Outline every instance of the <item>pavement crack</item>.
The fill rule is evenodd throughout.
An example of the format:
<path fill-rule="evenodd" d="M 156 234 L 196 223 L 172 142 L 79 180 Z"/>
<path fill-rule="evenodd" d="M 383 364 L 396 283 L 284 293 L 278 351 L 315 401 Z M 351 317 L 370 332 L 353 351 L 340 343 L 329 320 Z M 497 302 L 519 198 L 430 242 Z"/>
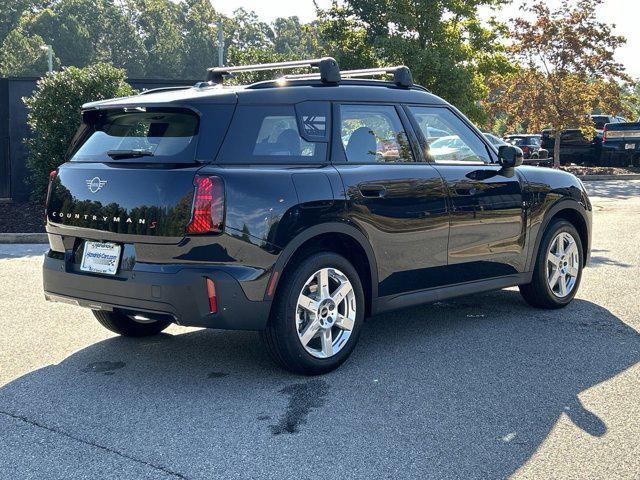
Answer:
<path fill-rule="evenodd" d="M 93 447 L 156 470 L 172 477 L 186 480 L 188 477 L 180 473 L 163 466 L 159 465 L 137 458 L 125 453 L 89 440 L 84 439 L 54 427 L 49 426 L 21 415 L 14 414 L 0 410 L 0 414 L 5 416 L 22 422 L 28 425 L 48 431 L 55 434 L 60 435 L 77 442 Z"/>

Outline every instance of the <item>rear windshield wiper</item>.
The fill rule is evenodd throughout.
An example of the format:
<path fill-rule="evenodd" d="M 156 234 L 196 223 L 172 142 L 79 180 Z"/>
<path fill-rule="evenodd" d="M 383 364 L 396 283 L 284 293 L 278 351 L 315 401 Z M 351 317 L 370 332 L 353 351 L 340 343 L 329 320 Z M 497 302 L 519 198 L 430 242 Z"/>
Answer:
<path fill-rule="evenodd" d="M 136 158 L 140 157 L 149 156 L 154 156 L 153 152 L 147 150 L 135 149 L 125 149 L 121 150 L 110 150 L 106 152 L 107 155 L 114 159 Z"/>

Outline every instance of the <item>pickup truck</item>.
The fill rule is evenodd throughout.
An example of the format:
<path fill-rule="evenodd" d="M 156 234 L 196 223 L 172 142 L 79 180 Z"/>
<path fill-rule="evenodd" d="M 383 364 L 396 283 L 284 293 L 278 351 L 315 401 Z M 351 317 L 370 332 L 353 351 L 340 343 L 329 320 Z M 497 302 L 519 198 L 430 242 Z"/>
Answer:
<path fill-rule="evenodd" d="M 602 154 L 602 162 L 607 165 L 624 167 L 629 166 L 640 166 L 640 117 L 637 122 L 615 123 L 606 124 L 603 131 Z"/>
<path fill-rule="evenodd" d="M 602 155 L 603 132 L 606 125 L 626 123 L 628 121 L 622 117 L 609 115 L 591 115 L 591 119 L 596 130 L 595 136 L 591 139 L 585 138 L 581 130 L 576 128 L 564 130 L 561 135 L 560 150 L 560 161 L 562 165 L 568 165 L 572 163 L 579 165 L 607 165 L 606 160 Z M 544 129 L 541 133 L 541 147 L 549 151 L 549 156 L 553 157 L 555 143 L 554 132 L 550 129 Z"/>

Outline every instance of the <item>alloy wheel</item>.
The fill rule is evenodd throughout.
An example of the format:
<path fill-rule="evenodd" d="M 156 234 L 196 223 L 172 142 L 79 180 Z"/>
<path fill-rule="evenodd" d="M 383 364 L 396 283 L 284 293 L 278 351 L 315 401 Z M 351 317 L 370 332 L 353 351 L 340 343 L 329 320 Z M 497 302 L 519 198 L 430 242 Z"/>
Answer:
<path fill-rule="evenodd" d="M 317 358 L 328 358 L 337 354 L 347 343 L 353 331 L 356 317 L 356 299 L 353 287 L 346 275 L 334 268 L 323 268 L 311 275 L 305 283 L 298 298 L 296 309 L 296 325 L 299 340 L 308 353 Z"/>
<path fill-rule="evenodd" d="M 547 256 L 547 282 L 549 287 L 553 294 L 559 298 L 564 298 L 571 294 L 576 284 L 580 266 L 580 257 L 577 243 L 571 234 L 567 232 L 561 232 L 556 235 L 551 243 Z"/>

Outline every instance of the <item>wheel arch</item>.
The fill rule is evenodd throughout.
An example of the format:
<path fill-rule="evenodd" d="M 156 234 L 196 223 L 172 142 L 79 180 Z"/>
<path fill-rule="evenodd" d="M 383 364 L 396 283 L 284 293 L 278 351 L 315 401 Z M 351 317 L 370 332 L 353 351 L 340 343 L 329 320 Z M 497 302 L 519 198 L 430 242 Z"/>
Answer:
<path fill-rule="evenodd" d="M 283 251 L 273 267 L 265 294 L 265 300 L 272 300 L 275 295 L 282 280 L 300 259 L 316 251 L 328 250 L 341 254 L 350 261 L 359 273 L 365 294 L 366 315 L 370 314 L 373 302 L 378 293 L 378 286 L 377 263 L 373 249 L 365 235 L 355 227 L 348 224 L 330 222 L 309 228 L 290 241 Z"/>
<path fill-rule="evenodd" d="M 590 247 L 591 235 L 587 213 L 583 206 L 577 202 L 567 199 L 552 206 L 547 212 L 538 230 L 534 248 L 528 262 L 529 269 L 532 269 L 538 254 L 542 238 L 551 222 L 557 219 L 562 219 L 566 220 L 574 226 L 580 236 L 583 252 L 584 265 L 588 264 Z"/>

